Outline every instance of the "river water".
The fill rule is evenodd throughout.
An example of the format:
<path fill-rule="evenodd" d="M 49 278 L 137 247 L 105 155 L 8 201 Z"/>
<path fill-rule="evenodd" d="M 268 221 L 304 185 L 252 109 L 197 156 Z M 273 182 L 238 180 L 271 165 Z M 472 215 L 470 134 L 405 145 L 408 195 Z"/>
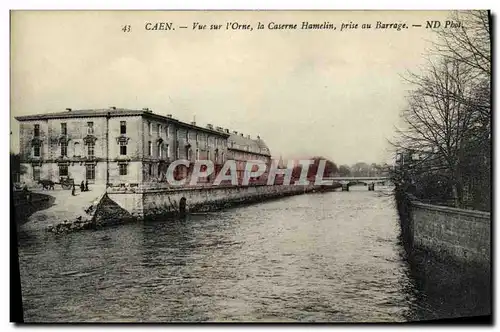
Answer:
<path fill-rule="evenodd" d="M 39 232 L 21 232 L 19 248 L 20 270 L 25 321 L 30 322 L 105 322 L 139 321 L 144 322 L 209 322 L 232 321 L 263 322 L 386 322 L 436 318 L 436 310 L 419 290 L 419 285 L 404 257 L 404 250 L 399 239 L 400 229 L 394 202 L 389 191 L 379 190 L 370 193 L 365 187 L 352 187 L 350 192 L 333 192 L 302 195 L 206 214 L 191 215 L 184 219 L 127 224 L 95 231 L 86 231 L 63 235 Z M 453 314 L 452 309 L 442 314 Z"/>

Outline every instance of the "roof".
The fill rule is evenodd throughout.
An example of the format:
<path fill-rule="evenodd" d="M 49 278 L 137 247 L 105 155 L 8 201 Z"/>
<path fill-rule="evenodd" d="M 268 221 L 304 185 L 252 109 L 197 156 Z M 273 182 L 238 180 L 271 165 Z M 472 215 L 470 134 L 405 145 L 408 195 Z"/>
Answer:
<path fill-rule="evenodd" d="M 255 141 L 261 149 L 267 149 L 269 152 L 269 148 L 265 142 L 259 137 L 255 140 Z"/>
<path fill-rule="evenodd" d="M 253 139 L 243 136 L 240 134 L 234 134 L 234 133 L 229 136 L 228 141 L 228 148 L 231 149 L 241 150 L 246 152 L 250 152 L 263 155 L 270 156 L 270 152 L 269 149 L 263 140 L 259 138 L 257 139 Z"/>
<path fill-rule="evenodd" d="M 137 110 L 118 108 L 111 108 L 107 109 L 94 109 L 72 110 L 67 110 L 63 112 L 57 112 L 19 116 L 15 117 L 16 120 L 21 121 L 39 120 L 56 119 L 66 118 L 85 117 L 104 117 L 108 115 L 112 117 L 121 116 L 127 116 L 142 115 L 149 112 L 145 110 Z"/>
<path fill-rule="evenodd" d="M 200 131 L 208 132 L 212 134 L 216 134 L 228 138 L 229 133 L 213 129 L 198 126 L 169 117 L 157 114 L 148 109 L 137 110 L 120 108 L 116 108 L 103 109 L 96 109 L 68 110 L 61 112 L 57 112 L 19 116 L 15 117 L 16 120 L 21 121 L 46 120 L 51 119 L 79 118 L 92 117 L 105 117 L 142 116 L 163 121 L 175 122 L 182 126 L 194 129 Z"/>

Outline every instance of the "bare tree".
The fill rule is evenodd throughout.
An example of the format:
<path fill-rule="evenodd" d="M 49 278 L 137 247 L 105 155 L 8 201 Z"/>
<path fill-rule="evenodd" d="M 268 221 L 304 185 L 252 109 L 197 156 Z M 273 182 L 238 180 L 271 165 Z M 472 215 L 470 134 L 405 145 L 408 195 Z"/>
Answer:
<path fill-rule="evenodd" d="M 461 101 L 471 97 L 470 72 L 463 64 L 455 60 L 443 59 L 436 64 L 430 61 L 427 74 L 423 75 L 412 74 L 408 79 L 416 88 L 408 95 L 408 109 L 404 110 L 402 114 L 406 128 L 398 132 L 401 138 L 399 145 L 405 150 L 410 151 L 417 156 L 419 162 L 434 166 L 434 170 L 442 170 L 452 186 L 455 206 L 462 207 L 462 186 L 460 170 L 460 160 L 462 149 L 462 143 L 472 128 L 473 115 Z M 461 96 L 457 100 L 456 96 Z"/>
<path fill-rule="evenodd" d="M 489 12 L 485 10 L 469 10 L 465 11 L 453 11 L 449 19 L 459 24 L 459 28 L 452 28 L 436 30 L 438 38 L 434 45 L 432 53 L 437 55 L 449 61 L 455 61 L 464 65 L 470 72 L 469 79 L 477 85 L 483 85 L 489 83 L 491 79 L 491 24 Z M 462 104 L 470 102 L 476 107 L 480 106 L 483 112 L 491 109 L 489 93 L 478 96 L 475 100 L 461 100 Z M 462 96 L 452 96 L 458 99 Z"/>
<path fill-rule="evenodd" d="M 399 151 L 403 151 L 405 156 L 416 156 L 411 163 L 411 172 L 406 169 L 406 173 L 419 174 L 426 173 L 427 178 L 437 179 L 442 176 L 451 186 L 455 207 L 463 207 L 463 195 L 464 181 L 469 181 L 473 175 L 472 168 L 480 166 L 485 170 L 490 170 L 489 150 L 491 138 L 491 106 L 490 102 L 491 46 L 490 18 L 488 11 L 458 11 L 453 13 L 450 19 L 459 24 L 458 28 L 452 28 L 437 30 L 438 39 L 429 57 L 428 66 L 423 74 L 410 73 L 406 78 L 414 87 L 407 97 L 409 107 L 402 112 L 405 128 L 398 130 L 400 140 L 394 144 Z M 429 177 L 430 172 L 435 175 Z"/>

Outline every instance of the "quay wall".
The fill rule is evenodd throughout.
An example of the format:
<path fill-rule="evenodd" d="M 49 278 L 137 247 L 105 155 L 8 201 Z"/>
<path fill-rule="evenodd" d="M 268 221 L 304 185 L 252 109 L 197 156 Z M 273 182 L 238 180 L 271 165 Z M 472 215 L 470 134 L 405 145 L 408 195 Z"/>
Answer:
<path fill-rule="evenodd" d="M 410 256 L 426 256 L 430 259 L 442 262 L 457 264 L 463 267 L 480 267 L 490 271 L 491 253 L 491 214 L 486 212 L 461 209 L 438 205 L 423 203 L 416 198 L 399 190 L 395 190 L 395 197 L 400 219 L 402 239 L 406 250 Z"/>
<path fill-rule="evenodd" d="M 240 204 L 247 204 L 270 199 L 293 195 L 301 194 L 315 190 L 320 190 L 318 186 L 311 185 L 305 186 L 259 185 L 261 186 L 209 186 L 185 188 L 167 189 L 124 189 L 120 188 L 108 190 L 107 195 L 110 199 L 123 209 L 129 213 L 131 217 L 138 219 L 177 214 L 179 211 L 179 203 L 183 197 L 186 201 L 186 212 L 206 212 L 229 207 Z"/>
<path fill-rule="evenodd" d="M 459 209 L 431 204 L 424 203 L 402 191 L 396 189 L 395 193 L 398 210 L 400 217 L 402 241 L 407 253 L 407 259 L 411 273 L 419 282 L 419 291 L 422 295 L 422 302 L 431 308 L 442 309 L 443 303 L 457 303 L 457 309 L 450 313 L 450 317 L 456 317 L 486 315 L 491 315 L 491 252 L 491 215 L 485 212 Z M 437 301 L 427 302 L 437 294 L 441 294 Z"/>
<path fill-rule="evenodd" d="M 490 265 L 491 229 L 491 218 L 490 213 L 426 204 L 412 200 L 411 203 L 411 216 L 410 220 L 411 224 L 413 248 L 420 249 L 429 251 L 441 259 L 451 258 L 461 263 L 469 264 Z"/>

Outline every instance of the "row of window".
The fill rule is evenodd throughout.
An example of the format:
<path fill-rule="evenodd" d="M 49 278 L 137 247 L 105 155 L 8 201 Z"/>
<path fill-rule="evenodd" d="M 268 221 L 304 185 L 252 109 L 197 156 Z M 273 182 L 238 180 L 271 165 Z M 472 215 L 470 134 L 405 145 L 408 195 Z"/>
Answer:
<path fill-rule="evenodd" d="M 205 146 L 210 146 L 212 147 L 220 145 L 226 146 L 226 140 L 218 138 L 209 136 L 205 142 Z M 126 121 L 120 121 L 120 134 L 125 135 L 127 132 L 127 126 Z M 94 134 L 94 122 L 87 122 L 87 134 Z M 35 123 L 34 128 L 34 137 L 40 137 L 40 125 Z M 61 135 L 67 135 L 67 123 L 61 123 Z M 185 135 L 181 135 L 182 131 L 177 129 L 177 139 L 188 138 L 188 133 L 186 130 Z M 150 135 L 153 135 L 153 126 L 151 122 L 148 123 Z M 157 128 L 157 132 L 159 136 L 162 131 L 162 125 L 158 123 Z M 167 126 L 166 131 L 166 136 L 169 137 L 170 135 L 170 126 Z M 200 136 L 200 134 L 196 133 L 195 139 L 198 144 Z M 231 147 L 235 146 L 234 142 L 231 142 Z M 245 149 L 248 150 L 248 146 L 245 147 Z M 61 154 L 64 156 L 67 154 Z"/>
<path fill-rule="evenodd" d="M 262 156 L 251 154 L 246 153 L 242 152 L 233 151 L 232 154 L 233 158 L 237 160 L 256 160 L 267 161 L 269 158 Z"/>
<path fill-rule="evenodd" d="M 201 140 L 205 141 L 205 144 L 212 146 L 223 145 L 225 146 L 225 140 L 216 137 L 208 136 L 207 141 L 204 140 L 205 136 L 203 136 L 197 133 L 194 135 L 189 135 L 189 131 L 177 130 L 176 133 L 176 139 L 185 139 L 194 138 L 197 143 Z M 163 131 L 163 124 L 158 124 L 154 127 L 156 127 L 156 133 L 159 137 Z M 150 122 L 148 122 L 148 127 L 149 135 L 152 136 L 154 135 L 153 130 L 154 125 Z M 165 131 L 166 137 L 170 137 L 171 133 L 169 132 L 171 127 L 167 125 Z M 123 126 L 127 126 L 124 124 L 120 127 L 124 128 Z"/>
<path fill-rule="evenodd" d="M 60 155 L 66 157 L 68 156 L 68 143 L 66 142 L 61 142 L 60 147 Z M 95 144 L 91 143 L 90 143 L 86 145 L 87 147 L 87 156 L 90 157 L 94 157 L 95 155 Z M 41 146 L 39 145 L 34 145 L 33 148 L 33 156 L 36 157 L 40 157 L 41 151 Z M 79 143 L 75 141 L 74 147 L 75 151 L 75 155 L 80 155 L 80 150 Z"/>
<path fill-rule="evenodd" d="M 163 158 L 164 144 L 160 142 L 157 146 L 157 154 L 156 154 L 159 158 Z M 153 144 L 150 140 L 148 143 L 148 154 L 149 156 L 153 156 Z M 186 148 L 186 155 L 188 160 L 191 160 L 193 151 L 191 148 Z M 196 160 L 200 160 L 200 149 L 197 148 L 195 151 Z M 170 153 L 169 144 L 165 144 L 165 148 L 167 153 L 167 158 L 170 158 Z M 177 147 L 176 152 L 176 159 L 180 159 L 180 147 Z M 208 161 L 212 159 L 212 151 L 207 151 L 208 156 L 207 157 Z M 218 152 L 215 152 L 215 157 L 217 160 L 219 156 Z M 221 157 L 222 155 L 222 159 L 224 159 L 224 152 L 222 152 Z M 125 149 L 125 153 L 123 154 L 126 154 L 126 146 Z M 122 151 L 119 152 L 123 155 Z"/>
<path fill-rule="evenodd" d="M 168 144 L 159 143 L 157 146 L 157 154 L 156 154 L 159 158 L 163 158 L 164 152 L 166 149 L 166 157 L 170 159 L 170 149 Z M 68 156 L 68 142 L 61 142 L 60 147 L 60 155 L 64 157 Z M 87 150 L 87 157 L 95 157 L 95 144 L 93 143 L 86 144 Z M 125 156 L 127 155 L 127 142 L 120 142 L 120 155 Z M 34 145 L 33 148 L 33 157 L 40 157 L 41 149 L 40 145 Z M 79 156 L 80 152 L 79 142 L 74 142 L 74 154 Z M 148 143 L 148 155 L 153 157 L 153 144 L 150 140 Z M 192 149 L 188 148 L 186 151 L 189 160 L 192 158 Z M 198 161 L 200 154 L 200 150 L 196 148 L 196 158 Z M 177 160 L 180 156 L 180 149 L 178 146 L 176 153 Z M 211 151 L 208 151 L 208 159 L 211 159 Z M 216 158 L 218 158 L 218 152 L 215 153 Z M 224 153 L 222 153 L 222 158 L 224 158 Z"/>
<path fill-rule="evenodd" d="M 162 159 L 163 157 L 164 150 L 166 150 L 166 157 L 170 159 L 170 153 L 169 144 L 161 143 L 157 145 L 157 156 Z M 90 143 L 86 145 L 87 149 L 87 157 L 95 157 L 95 144 Z M 66 157 L 68 156 L 68 146 L 67 142 L 62 142 L 61 145 L 60 155 Z M 120 142 L 120 155 L 125 156 L 127 155 L 127 146 L 126 142 Z M 41 148 L 38 144 L 33 147 L 33 157 L 40 157 Z M 149 156 L 153 156 L 153 145 L 151 141 L 148 142 L 149 148 Z M 192 159 L 192 149 L 188 148 L 186 151 L 187 157 L 188 159 Z M 79 143 L 75 142 L 74 146 L 75 150 L 75 155 L 79 155 Z M 199 160 L 200 154 L 200 150 L 196 148 L 196 159 Z M 178 146 L 176 153 L 177 160 L 180 156 L 180 149 Z M 211 151 L 208 151 L 208 159 L 211 160 Z M 218 154 L 216 151 L 215 156 L 217 160 Z M 224 158 L 224 153 L 222 153 L 222 158 Z"/>
<path fill-rule="evenodd" d="M 87 134 L 91 135 L 94 134 L 94 123 L 92 122 L 87 122 Z M 33 133 L 35 138 L 36 137 L 40 137 L 40 125 L 38 124 L 34 124 Z M 67 135 L 67 123 L 61 123 L 61 135 Z"/>
<path fill-rule="evenodd" d="M 226 146 L 226 140 L 218 138 L 209 136 L 207 140 L 205 141 L 205 145 L 213 146 L 222 145 Z M 188 131 L 177 130 L 176 135 L 178 139 L 188 139 L 189 135 Z M 231 141 L 230 146 L 236 148 L 247 150 L 247 151 L 252 150 L 252 152 L 257 152 L 247 146 L 241 146 Z M 120 121 L 120 134 L 127 134 L 127 126 L 126 121 Z M 87 134 L 94 134 L 94 122 L 87 122 Z M 35 123 L 34 128 L 34 136 L 39 138 L 40 134 L 40 125 Z M 61 135 L 67 135 L 67 123 L 61 123 Z M 157 132 L 159 137 L 163 130 L 162 124 L 157 124 Z M 148 122 L 149 132 L 150 135 L 153 135 L 153 124 L 150 122 Z M 169 137 L 170 135 L 170 126 L 166 126 L 166 136 Z M 197 143 L 200 141 L 200 135 L 196 132 L 195 139 Z M 264 152 L 268 152 L 266 148 L 258 149 Z M 181 133 L 186 133 L 182 136 Z"/>
<path fill-rule="evenodd" d="M 95 180 L 96 171 L 95 170 L 95 165 L 91 164 L 87 164 L 89 165 L 85 165 L 86 169 L 86 179 L 89 180 Z M 40 179 L 41 170 L 40 166 L 33 166 L 33 180 L 38 182 L 41 178 Z M 68 166 L 66 165 L 59 165 L 59 176 L 61 177 L 65 177 L 69 176 Z M 119 175 L 123 176 L 128 174 L 128 164 L 121 163 L 117 166 L 119 166 Z"/>
<path fill-rule="evenodd" d="M 257 148 L 252 146 L 235 144 L 235 142 L 231 141 L 230 143 L 230 147 L 233 148 L 247 151 L 255 153 L 269 153 L 269 150 L 266 148 Z"/>

